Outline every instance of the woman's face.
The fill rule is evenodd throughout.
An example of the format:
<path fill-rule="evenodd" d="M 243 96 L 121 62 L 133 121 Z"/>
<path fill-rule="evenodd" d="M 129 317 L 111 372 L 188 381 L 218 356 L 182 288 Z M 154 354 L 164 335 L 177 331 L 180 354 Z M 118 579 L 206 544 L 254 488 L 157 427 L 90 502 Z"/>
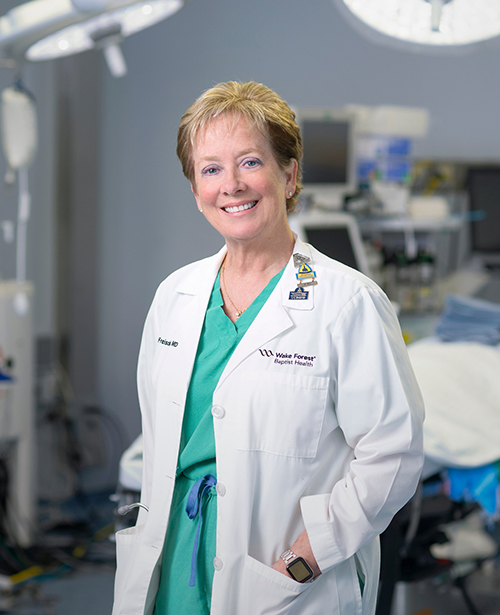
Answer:
<path fill-rule="evenodd" d="M 259 240 L 269 241 L 279 233 L 289 232 L 286 211 L 286 194 L 295 191 L 297 162 L 292 159 L 289 170 L 285 171 L 277 164 L 267 139 L 243 117 L 233 121 L 233 116 L 222 116 L 213 120 L 195 142 L 193 150 L 194 181 L 192 187 L 197 204 L 213 227 L 220 232 L 227 241 L 248 242 Z"/>

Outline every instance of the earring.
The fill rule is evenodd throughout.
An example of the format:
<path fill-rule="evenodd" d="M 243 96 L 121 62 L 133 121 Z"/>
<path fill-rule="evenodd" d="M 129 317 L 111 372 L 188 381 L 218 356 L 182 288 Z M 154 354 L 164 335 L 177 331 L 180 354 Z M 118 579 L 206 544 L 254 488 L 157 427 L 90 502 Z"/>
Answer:
<path fill-rule="evenodd" d="M 293 196 L 293 192 L 290 191 L 288 194 L 288 198 L 291 198 Z"/>
<path fill-rule="evenodd" d="M 202 207 L 200 207 L 198 208 L 200 213 L 203 213 L 203 211 Z"/>

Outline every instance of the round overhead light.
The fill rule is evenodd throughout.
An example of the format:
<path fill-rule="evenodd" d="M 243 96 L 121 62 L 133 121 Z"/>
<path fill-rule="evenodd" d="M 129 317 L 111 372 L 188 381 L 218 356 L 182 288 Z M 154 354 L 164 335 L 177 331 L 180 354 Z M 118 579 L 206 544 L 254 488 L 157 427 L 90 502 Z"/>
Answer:
<path fill-rule="evenodd" d="M 464 46 L 491 39 L 500 35 L 500 2 L 495 0 L 335 0 L 341 9 L 346 9 L 354 16 L 370 28 L 388 37 L 420 45 L 434 47 L 443 47 Z"/>

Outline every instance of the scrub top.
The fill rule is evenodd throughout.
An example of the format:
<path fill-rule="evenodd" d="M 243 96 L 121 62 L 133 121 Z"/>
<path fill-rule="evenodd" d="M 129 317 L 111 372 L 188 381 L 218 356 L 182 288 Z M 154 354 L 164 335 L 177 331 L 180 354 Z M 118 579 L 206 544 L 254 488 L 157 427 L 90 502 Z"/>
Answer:
<path fill-rule="evenodd" d="M 216 552 L 216 487 L 212 486 L 201 502 L 201 531 L 199 539 L 199 548 L 196 558 L 196 575 L 194 586 L 189 586 L 191 574 L 191 561 L 200 517 L 190 519 L 185 511 L 189 493 L 196 481 L 208 474 L 216 477 L 216 454 L 213 418 L 211 413 L 213 393 L 228 361 L 245 333 L 283 275 L 284 267 L 272 280 L 234 324 L 223 311 L 223 302 L 220 290 L 220 270 L 215 281 L 207 309 L 188 391 L 183 422 L 176 479 L 163 554 L 159 587 L 156 598 L 154 615 L 209 615 L 210 609 L 214 566 L 213 562 Z"/>

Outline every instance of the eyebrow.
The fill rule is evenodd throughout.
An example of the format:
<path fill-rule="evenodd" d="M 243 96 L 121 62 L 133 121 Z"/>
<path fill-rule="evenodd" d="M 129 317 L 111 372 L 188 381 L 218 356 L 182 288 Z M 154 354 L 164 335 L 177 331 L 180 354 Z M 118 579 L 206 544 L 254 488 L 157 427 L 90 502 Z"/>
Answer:
<path fill-rule="evenodd" d="M 258 153 L 258 149 L 256 148 L 250 148 L 240 151 L 242 152 L 238 152 L 237 157 L 243 156 L 247 155 L 251 153 Z M 220 157 L 207 155 L 207 156 L 202 157 L 201 156 L 200 161 L 211 161 L 216 162 L 221 159 L 218 158 Z M 258 156 L 262 156 L 261 152 Z"/>

